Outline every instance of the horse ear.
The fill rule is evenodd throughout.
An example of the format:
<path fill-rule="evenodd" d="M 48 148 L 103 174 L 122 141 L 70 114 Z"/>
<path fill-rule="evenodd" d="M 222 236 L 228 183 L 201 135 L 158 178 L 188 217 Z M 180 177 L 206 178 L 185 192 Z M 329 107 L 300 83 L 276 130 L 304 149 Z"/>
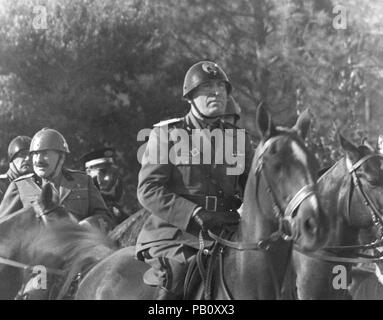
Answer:
<path fill-rule="evenodd" d="M 276 130 L 274 125 L 271 119 L 271 115 L 270 114 L 267 110 L 263 103 L 262 103 L 258 106 L 256 116 L 256 121 L 257 127 L 260 133 L 264 138 L 268 138 L 275 134 Z"/>
<path fill-rule="evenodd" d="M 305 139 L 308 133 L 310 127 L 311 119 L 311 114 L 309 109 L 306 109 L 305 111 L 300 114 L 293 128 L 303 140 Z"/>
<path fill-rule="evenodd" d="M 350 158 L 350 159 L 352 162 L 356 162 L 360 157 L 359 152 L 357 147 L 345 138 L 340 134 L 339 133 L 339 138 L 341 146 L 346 153 Z"/>
<path fill-rule="evenodd" d="M 49 207 L 53 204 L 52 197 L 53 199 L 53 194 L 51 186 L 49 183 L 48 183 L 44 185 L 40 196 L 40 200 L 41 204 L 46 208 Z"/>

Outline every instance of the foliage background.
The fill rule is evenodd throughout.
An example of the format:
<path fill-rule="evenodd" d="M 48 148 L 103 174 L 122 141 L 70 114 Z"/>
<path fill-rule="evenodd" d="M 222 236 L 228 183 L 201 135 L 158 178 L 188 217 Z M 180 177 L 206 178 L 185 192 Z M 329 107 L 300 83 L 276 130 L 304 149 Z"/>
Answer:
<path fill-rule="evenodd" d="M 78 160 L 84 152 L 102 145 L 115 147 L 118 152 L 117 161 L 124 183 L 126 194 L 124 200 L 126 208 L 133 211 L 137 210 L 136 188 L 139 165 L 136 154 L 138 148 L 137 133 L 141 128 L 149 128 L 158 121 L 182 115 L 187 111 L 187 104 L 180 99 L 184 74 L 190 65 L 201 59 L 214 60 L 222 66 L 229 76 L 235 89 L 233 95 L 240 103 L 243 114 L 241 124 L 256 136 L 253 123 L 256 106 L 262 101 L 267 105 L 277 124 L 290 126 L 294 123 L 298 113 L 309 107 L 313 114 L 313 124 L 307 143 L 324 167 L 341 157 L 336 133 L 341 132 L 356 144 L 365 136 L 373 145 L 382 129 L 383 25 L 383 2 L 360 0 L 335 1 L 327 0 L 106 0 L 0 0 L 0 166 L 6 171 L 6 152 L 9 141 L 15 136 L 23 134 L 31 136 L 42 127 L 52 127 L 62 132 L 67 139 L 72 153 L 67 165 L 74 168 L 82 168 Z M 37 30 L 32 27 L 36 14 L 32 9 L 37 5 L 45 6 L 48 16 L 47 29 Z M 333 13 L 335 5 L 343 5 L 347 12 L 347 29 L 337 30 L 332 25 L 338 13 Z"/>

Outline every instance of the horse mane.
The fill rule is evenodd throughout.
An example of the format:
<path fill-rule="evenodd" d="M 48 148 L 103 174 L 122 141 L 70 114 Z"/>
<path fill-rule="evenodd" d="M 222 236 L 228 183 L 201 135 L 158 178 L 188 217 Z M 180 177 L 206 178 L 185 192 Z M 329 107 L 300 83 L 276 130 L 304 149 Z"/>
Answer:
<path fill-rule="evenodd" d="M 24 246 L 32 261 L 37 264 L 44 262 L 44 263 L 55 262 L 53 268 L 60 268 L 67 275 L 58 297 L 62 298 L 78 273 L 87 271 L 95 264 L 103 259 L 118 249 L 117 243 L 97 229 L 85 227 L 71 221 L 65 220 L 59 220 L 47 225 L 47 226 L 40 224 L 31 230 L 28 230 L 27 235 L 23 241 L 22 245 Z"/>

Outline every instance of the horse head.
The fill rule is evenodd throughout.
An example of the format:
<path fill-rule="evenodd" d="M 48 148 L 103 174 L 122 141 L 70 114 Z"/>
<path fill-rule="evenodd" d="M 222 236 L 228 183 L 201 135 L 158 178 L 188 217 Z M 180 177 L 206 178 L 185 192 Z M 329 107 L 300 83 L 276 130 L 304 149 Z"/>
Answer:
<path fill-rule="evenodd" d="M 236 236 L 237 244 L 227 245 L 238 250 L 230 255 L 226 262 L 228 268 L 235 266 L 238 277 L 230 283 L 233 296 L 240 299 L 273 299 L 281 297 L 282 289 L 289 263 L 293 242 L 304 251 L 313 251 L 323 245 L 326 240 L 328 228 L 327 220 L 321 209 L 317 195 L 315 174 L 317 166 L 315 159 L 308 152 L 303 142 L 309 128 L 310 116 L 308 112 L 302 113 L 297 120 L 296 124 L 291 128 L 276 127 L 266 109 L 262 105 L 257 109 L 256 123 L 262 138 L 260 143 L 255 151 L 245 190 L 241 220 Z"/>
<path fill-rule="evenodd" d="M 344 164 L 349 176 L 349 183 L 346 187 L 348 196 L 346 200 L 346 207 L 344 211 L 344 222 L 349 229 L 357 230 L 357 234 L 363 238 L 355 240 L 371 241 L 383 238 L 383 219 L 382 215 L 383 205 L 383 173 L 381 166 L 383 156 L 379 154 L 369 145 L 364 144 L 358 147 L 354 145 L 342 136 L 340 134 L 340 142 L 345 154 Z"/>
<path fill-rule="evenodd" d="M 351 267 L 353 263 L 361 262 L 358 250 L 371 247 L 366 245 L 383 238 L 383 222 L 381 213 L 383 208 L 383 173 L 381 167 L 382 155 L 378 154 L 373 147 L 364 141 L 362 145 L 356 146 L 339 134 L 340 144 L 344 152 L 344 157 L 331 167 L 318 181 L 318 190 L 323 208 L 328 216 L 330 223 L 329 238 L 323 249 L 310 256 L 295 253 L 294 256 L 297 279 L 298 296 L 302 299 L 350 299 L 348 292 L 351 276 Z M 344 266 L 342 270 L 346 270 L 341 285 L 335 283 L 334 267 Z"/>
<path fill-rule="evenodd" d="M 316 179 L 315 174 L 317 167 L 316 160 L 308 152 L 303 142 L 306 136 L 310 123 L 310 116 L 307 110 L 299 116 L 295 125 L 291 128 L 276 127 L 273 123 L 270 115 L 264 107 L 260 106 L 257 112 L 257 123 L 262 139 L 255 153 L 245 192 L 244 203 L 244 226 L 254 228 L 259 239 L 264 239 L 275 233 L 286 240 L 293 240 L 302 250 L 312 251 L 318 249 L 324 242 L 327 236 L 328 227 L 326 218 L 321 209 L 316 192 Z M 259 214 L 254 218 L 254 207 Z"/>

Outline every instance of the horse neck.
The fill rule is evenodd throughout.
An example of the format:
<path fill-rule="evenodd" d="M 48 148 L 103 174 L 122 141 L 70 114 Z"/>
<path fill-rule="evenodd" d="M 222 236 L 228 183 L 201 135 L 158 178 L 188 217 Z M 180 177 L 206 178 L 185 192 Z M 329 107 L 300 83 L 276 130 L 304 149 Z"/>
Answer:
<path fill-rule="evenodd" d="M 320 178 L 317 183 L 318 189 L 318 193 L 323 211 L 327 214 L 330 222 L 330 231 L 328 240 L 325 246 L 353 244 L 348 235 L 354 233 L 349 230 L 345 216 L 344 207 L 339 202 L 340 198 L 345 197 L 346 188 L 349 188 L 350 176 L 345 163 L 344 158 L 339 161 L 322 176 Z M 296 285 L 299 299 L 347 299 L 348 295 L 347 290 L 334 289 L 329 279 L 334 279 L 334 275 L 333 270 L 336 265 L 343 265 L 349 274 L 350 268 L 349 264 L 327 262 L 319 259 L 312 259 L 295 251 L 293 257 L 295 270 L 297 275 Z M 318 253 L 322 252 L 328 254 L 326 251 L 319 250 Z"/>
<path fill-rule="evenodd" d="M 274 244 L 272 249 L 266 252 L 258 250 L 248 250 L 242 251 L 234 250 L 230 250 L 225 261 L 225 270 L 229 270 L 231 275 L 234 270 L 237 275 L 234 279 L 228 273 L 225 278 L 227 279 L 229 289 L 235 299 L 276 299 L 278 294 L 274 285 L 275 283 L 280 287 L 285 274 L 286 268 L 291 250 L 287 242 L 281 241 Z M 258 177 L 249 178 L 245 190 L 243 209 L 238 230 L 233 237 L 233 241 L 255 243 L 270 236 L 272 232 L 276 231 L 277 226 L 269 221 L 266 217 L 273 214 L 270 198 L 263 186 L 264 181 L 257 181 Z"/>
<path fill-rule="evenodd" d="M 346 166 L 345 158 L 342 158 L 328 171 L 318 180 L 317 184 L 318 188 L 318 192 L 323 210 L 328 216 L 330 223 L 330 232 L 326 245 L 340 245 L 351 244 L 350 242 L 354 241 L 354 232 L 348 224 L 348 214 L 346 205 L 349 200 L 348 198 L 348 194 L 351 182 L 351 177 Z M 350 234 L 352 239 L 347 235 Z"/>

